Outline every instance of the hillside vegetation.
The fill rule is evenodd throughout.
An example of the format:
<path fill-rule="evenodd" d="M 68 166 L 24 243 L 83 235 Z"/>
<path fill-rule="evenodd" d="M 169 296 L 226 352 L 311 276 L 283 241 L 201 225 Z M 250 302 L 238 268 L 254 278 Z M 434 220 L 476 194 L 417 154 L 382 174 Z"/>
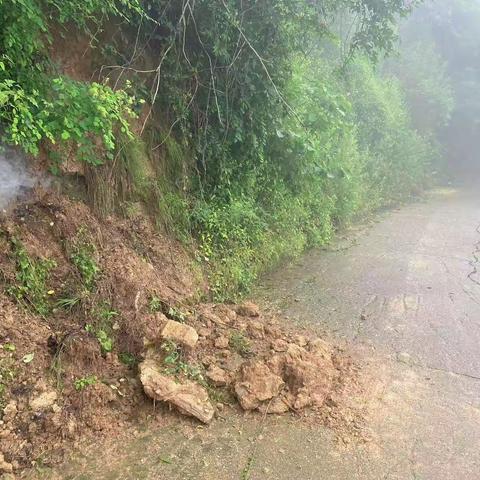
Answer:
<path fill-rule="evenodd" d="M 438 59 L 433 69 L 411 69 L 405 77 L 382 60 L 395 46 L 397 20 L 409 14 L 416 2 L 355 0 L 267 0 L 260 2 L 241 0 L 194 0 L 141 2 L 136 0 L 0 0 L 0 119 L 3 143 L 15 145 L 31 156 L 44 155 L 53 175 L 65 175 L 67 163 L 76 162 L 86 183 L 85 196 L 100 216 L 115 212 L 129 217 L 138 208 L 146 209 L 158 227 L 187 244 L 208 275 L 210 290 L 216 300 L 231 299 L 246 292 L 260 273 L 282 259 L 328 242 L 336 228 L 357 216 L 420 192 L 431 180 L 431 173 L 442 163 L 438 137 L 454 106 L 445 65 Z M 421 120 L 412 107 L 413 103 L 431 104 L 442 98 L 441 108 Z M 433 54 L 416 50 L 417 65 Z M 427 87 L 412 95 L 411 83 Z"/>

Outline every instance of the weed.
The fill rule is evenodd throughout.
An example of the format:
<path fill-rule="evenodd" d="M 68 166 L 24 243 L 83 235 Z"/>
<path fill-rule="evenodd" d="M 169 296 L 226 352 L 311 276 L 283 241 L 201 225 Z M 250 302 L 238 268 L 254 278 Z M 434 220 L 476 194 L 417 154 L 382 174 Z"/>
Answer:
<path fill-rule="evenodd" d="M 235 332 L 231 334 L 229 341 L 230 346 L 239 354 L 244 357 L 250 356 L 252 352 L 251 345 L 249 341 L 242 332 Z"/>
<path fill-rule="evenodd" d="M 103 354 L 111 352 L 113 350 L 114 342 L 113 333 L 114 327 L 112 324 L 112 319 L 120 314 L 112 308 L 109 302 L 103 300 L 98 307 L 94 309 L 94 314 L 98 321 L 93 324 L 90 323 L 85 326 L 85 330 L 95 336 L 99 343 Z"/>
<path fill-rule="evenodd" d="M 165 313 L 166 316 L 171 319 L 177 321 L 181 323 L 184 323 L 188 315 L 188 314 L 175 307 L 170 306 L 167 309 Z"/>
<path fill-rule="evenodd" d="M 135 367 L 138 363 L 138 358 L 134 355 L 128 352 L 121 352 L 118 354 L 118 358 L 122 364 L 126 365 L 127 367 L 131 368 Z"/>
<path fill-rule="evenodd" d="M 158 312 L 162 311 L 162 301 L 157 297 L 153 295 L 153 296 L 150 297 L 149 304 L 149 311 L 152 313 Z"/>
<path fill-rule="evenodd" d="M 25 305 L 40 315 L 45 316 L 49 314 L 51 309 L 49 298 L 51 291 L 46 285 L 50 272 L 56 265 L 55 261 L 48 259 L 32 259 L 24 247 L 21 241 L 13 237 L 10 241 L 12 250 L 12 255 L 16 263 L 16 283 L 7 287 L 7 293 L 16 299 L 20 304 Z"/>
<path fill-rule="evenodd" d="M 6 343 L 2 345 L 2 349 L 7 352 L 14 352 L 16 350 L 16 346 L 12 343 Z"/>
<path fill-rule="evenodd" d="M 110 324 L 112 319 L 117 316 L 119 315 L 119 313 L 111 307 L 111 305 L 107 302 L 103 302 L 97 312 L 97 314 L 102 322 Z"/>
<path fill-rule="evenodd" d="M 70 257 L 71 260 L 79 272 L 86 289 L 89 291 L 93 291 L 98 277 L 100 273 L 100 269 L 95 259 L 96 249 L 92 242 L 88 238 L 86 229 L 82 227 L 78 231 L 77 236 L 73 244 L 73 248 Z"/>
<path fill-rule="evenodd" d="M 84 329 L 89 333 L 93 334 L 96 338 L 100 345 L 102 353 L 108 353 L 112 351 L 114 342 L 112 337 L 107 333 L 107 331 L 101 328 L 96 328 L 91 324 L 87 324 Z"/>
<path fill-rule="evenodd" d="M 201 369 L 197 366 L 186 363 L 183 359 L 181 350 L 174 341 L 166 341 L 161 345 L 161 349 L 165 352 L 166 355 L 163 360 L 164 366 L 164 371 L 166 374 L 175 376 L 182 375 L 203 385 L 205 382 Z"/>
<path fill-rule="evenodd" d="M 156 296 L 152 295 L 149 300 L 149 311 L 152 313 L 159 312 L 163 312 L 167 317 L 171 319 L 179 322 L 184 323 L 189 314 L 177 307 L 169 305 Z"/>
<path fill-rule="evenodd" d="M 69 311 L 71 310 L 81 302 L 82 298 L 81 296 L 73 296 L 71 297 L 67 297 L 61 298 L 55 303 L 55 307 L 63 309 Z"/>
<path fill-rule="evenodd" d="M 75 390 L 80 391 L 82 391 L 88 387 L 97 383 L 97 377 L 93 375 L 87 375 L 89 376 L 82 377 L 75 380 L 74 383 Z"/>

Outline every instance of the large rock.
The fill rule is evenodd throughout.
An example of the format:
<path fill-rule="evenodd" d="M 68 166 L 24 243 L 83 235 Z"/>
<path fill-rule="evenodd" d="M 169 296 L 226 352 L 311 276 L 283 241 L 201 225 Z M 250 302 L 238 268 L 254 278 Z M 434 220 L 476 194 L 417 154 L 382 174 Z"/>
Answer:
<path fill-rule="evenodd" d="M 214 413 L 214 409 L 209 399 L 206 389 L 196 383 L 189 380 L 179 383 L 175 377 L 161 373 L 157 362 L 153 359 L 148 359 L 140 364 L 140 379 L 146 394 L 152 399 L 167 402 L 178 408 L 181 413 L 195 417 L 204 423 L 208 423 L 212 420 Z"/>
<path fill-rule="evenodd" d="M 165 339 L 170 340 L 185 347 L 194 348 L 198 340 L 198 335 L 195 329 L 188 325 L 172 320 L 168 320 L 163 328 L 161 333 L 161 337 Z"/>
<path fill-rule="evenodd" d="M 272 372 L 265 363 L 258 361 L 254 361 L 243 364 L 240 370 L 240 375 L 239 379 L 235 384 L 235 392 L 242 408 L 246 410 L 251 410 L 259 408 L 264 402 L 268 401 L 279 394 L 284 384 L 282 378 Z"/>

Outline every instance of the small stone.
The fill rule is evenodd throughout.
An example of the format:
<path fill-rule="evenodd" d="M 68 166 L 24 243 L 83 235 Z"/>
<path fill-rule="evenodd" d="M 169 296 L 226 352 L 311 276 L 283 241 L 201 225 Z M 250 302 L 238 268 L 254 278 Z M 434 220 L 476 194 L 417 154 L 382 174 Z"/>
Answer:
<path fill-rule="evenodd" d="M 265 335 L 264 334 L 264 328 L 263 324 L 258 321 L 252 320 L 248 325 L 248 331 L 250 335 L 254 338 L 259 339 L 263 339 Z"/>
<path fill-rule="evenodd" d="M 38 412 L 44 411 L 52 407 L 58 397 L 57 392 L 53 391 L 47 391 L 29 401 L 29 405 L 33 411 Z"/>
<path fill-rule="evenodd" d="M 0 452 L 0 473 L 12 473 L 13 471 L 13 466 L 12 464 L 5 461 L 3 453 Z"/>
<path fill-rule="evenodd" d="M 272 340 L 271 345 L 274 351 L 279 352 L 283 352 L 287 351 L 288 347 L 288 343 L 285 340 L 281 339 L 277 339 L 273 341 Z"/>
<path fill-rule="evenodd" d="M 17 403 L 13 400 L 6 405 L 6 406 L 3 411 L 3 421 L 8 423 L 9 422 L 13 420 L 17 414 Z"/>
<path fill-rule="evenodd" d="M 220 336 L 216 338 L 214 344 L 216 348 L 223 349 L 227 348 L 229 344 L 229 341 L 227 337 L 223 336 Z"/>
<path fill-rule="evenodd" d="M 304 336 L 300 335 L 296 335 L 295 338 L 295 343 L 301 347 L 305 347 L 308 343 L 308 339 Z"/>
<path fill-rule="evenodd" d="M 162 330 L 161 334 L 162 338 L 169 340 L 189 348 L 194 348 L 198 340 L 198 335 L 195 329 L 188 325 L 172 320 L 168 320 Z"/>
<path fill-rule="evenodd" d="M 206 375 L 209 380 L 217 387 L 225 386 L 229 382 L 229 378 L 227 372 L 221 368 L 215 365 L 211 365 L 209 369 L 207 370 Z"/>
<path fill-rule="evenodd" d="M 207 338 L 212 334 L 212 330 L 206 327 L 200 327 L 198 330 L 198 334 L 200 337 Z"/>
<path fill-rule="evenodd" d="M 260 315 L 260 311 L 259 307 L 255 304 L 251 302 L 246 302 L 237 307 L 237 312 L 239 315 L 251 317 L 257 317 Z"/>
<path fill-rule="evenodd" d="M 412 359 L 410 355 L 406 352 L 401 352 L 397 354 L 397 360 L 402 363 L 409 364 L 413 363 L 412 362 Z"/>

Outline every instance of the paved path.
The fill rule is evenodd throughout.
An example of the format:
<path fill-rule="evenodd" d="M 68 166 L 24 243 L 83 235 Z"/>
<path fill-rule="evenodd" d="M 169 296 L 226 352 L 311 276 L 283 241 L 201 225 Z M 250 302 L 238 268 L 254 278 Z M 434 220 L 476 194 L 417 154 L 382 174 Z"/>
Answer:
<path fill-rule="evenodd" d="M 332 432 L 324 428 L 310 428 L 290 417 L 267 418 L 261 437 L 255 442 L 259 416 L 235 416 L 193 433 L 180 426 L 146 433 L 129 444 L 123 444 L 101 454 L 94 447 L 79 468 L 78 464 L 58 478 L 81 479 L 183 479 L 362 480 L 480 480 L 480 283 L 477 262 L 480 256 L 480 192 L 445 190 L 434 192 L 427 201 L 382 214 L 375 224 L 357 236 L 350 248 L 310 253 L 293 266 L 279 270 L 265 281 L 264 295 L 294 320 L 323 329 L 358 352 L 375 381 L 365 403 L 373 435 L 370 443 L 341 448 L 335 443 Z M 249 476 L 241 474 L 251 457 Z"/>

